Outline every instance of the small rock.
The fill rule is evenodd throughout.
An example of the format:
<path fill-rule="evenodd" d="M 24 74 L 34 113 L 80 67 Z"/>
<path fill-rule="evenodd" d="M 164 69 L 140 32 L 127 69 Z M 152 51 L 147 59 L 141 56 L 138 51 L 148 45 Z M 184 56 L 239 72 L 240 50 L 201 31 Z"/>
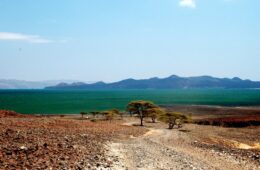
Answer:
<path fill-rule="evenodd" d="M 46 148 L 47 148 L 48 144 L 46 143 L 45 142 L 43 146 Z"/>
<path fill-rule="evenodd" d="M 23 150 L 27 150 L 28 148 L 24 146 L 21 146 L 20 149 Z"/>

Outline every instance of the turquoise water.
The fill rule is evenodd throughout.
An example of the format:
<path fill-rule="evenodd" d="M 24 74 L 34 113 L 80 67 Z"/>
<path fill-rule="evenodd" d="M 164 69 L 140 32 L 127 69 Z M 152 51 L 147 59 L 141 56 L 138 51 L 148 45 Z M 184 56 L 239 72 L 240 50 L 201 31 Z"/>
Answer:
<path fill-rule="evenodd" d="M 135 100 L 149 100 L 154 102 L 157 104 L 189 104 L 212 105 L 235 106 L 260 106 L 260 90 L 256 89 L 214 89 L 202 90 L 194 89 L 192 90 L 114 90 L 98 91 L 76 90 L 65 91 L 47 90 L 0 90 L 0 109 L 5 109 L 14 110 L 21 113 L 26 113 L 51 114 L 60 113 L 65 114 L 78 113 L 82 111 L 92 111 L 99 110 L 99 111 L 113 108 L 117 108 L 121 110 L 124 110 L 128 102 Z"/>

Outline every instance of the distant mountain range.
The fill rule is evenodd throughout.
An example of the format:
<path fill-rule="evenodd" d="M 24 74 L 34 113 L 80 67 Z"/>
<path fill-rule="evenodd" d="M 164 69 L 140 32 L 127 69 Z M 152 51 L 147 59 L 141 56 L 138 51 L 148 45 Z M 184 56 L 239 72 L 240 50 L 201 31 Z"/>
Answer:
<path fill-rule="evenodd" d="M 34 81 L 25 81 L 21 80 L 5 79 L 0 79 L 0 89 L 42 89 L 48 86 L 53 86 L 59 84 L 61 82 L 72 83 L 76 81 L 74 80 L 63 80 L 45 81 L 38 81 L 40 82 Z"/>
<path fill-rule="evenodd" d="M 187 77 L 181 77 L 174 75 L 165 78 L 161 78 L 153 77 L 155 78 L 137 80 L 133 79 L 127 79 L 120 81 L 112 83 L 97 82 L 92 84 L 89 84 L 81 82 L 71 83 L 72 84 L 65 83 L 61 83 L 55 86 L 46 87 L 45 89 L 64 89 L 62 90 L 71 89 L 87 89 L 91 90 L 106 89 L 181 89 L 204 88 L 260 88 L 260 81 L 243 80 L 237 77 L 231 78 L 218 78 L 209 76 Z"/>

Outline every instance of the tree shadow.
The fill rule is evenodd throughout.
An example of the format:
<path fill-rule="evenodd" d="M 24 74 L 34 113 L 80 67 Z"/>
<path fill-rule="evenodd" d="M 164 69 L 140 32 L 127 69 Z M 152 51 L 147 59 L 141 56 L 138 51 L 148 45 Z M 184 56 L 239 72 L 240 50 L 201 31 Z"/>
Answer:
<path fill-rule="evenodd" d="M 186 133 L 190 132 L 190 130 L 183 129 L 179 129 L 179 131 Z"/>

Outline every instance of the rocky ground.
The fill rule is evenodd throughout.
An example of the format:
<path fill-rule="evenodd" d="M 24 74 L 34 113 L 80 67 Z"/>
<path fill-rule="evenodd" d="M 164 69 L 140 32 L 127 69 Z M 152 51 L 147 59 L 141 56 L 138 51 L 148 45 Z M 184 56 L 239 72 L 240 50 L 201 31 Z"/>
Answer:
<path fill-rule="evenodd" d="M 112 162 L 107 159 L 104 154 L 105 152 L 104 144 L 112 139 L 124 138 L 130 136 L 137 136 L 145 132 L 145 130 L 134 127 L 129 127 L 120 125 L 120 121 L 114 122 L 101 121 L 95 122 L 91 122 L 87 120 L 77 120 L 54 117 L 20 117 L 19 114 L 16 118 L 13 112 L 11 116 L 5 113 L 0 120 L 0 169 L 63 169 L 99 169 L 103 167 L 109 168 Z"/>
<path fill-rule="evenodd" d="M 63 116 L 59 117 L 27 116 L 21 115 L 8 111 L 0 111 L 0 169 L 89 169 L 109 169 L 122 170 L 127 169 L 131 170 L 142 169 L 147 170 L 160 169 L 187 170 L 194 169 L 247 170 L 254 170 L 260 169 L 260 127 L 234 128 L 229 128 L 206 126 L 191 124 L 185 124 L 183 128 L 171 130 L 167 129 L 167 125 L 162 123 L 151 123 L 145 122 L 145 127 L 133 126 L 133 124 L 138 124 L 137 119 L 133 118 L 124 118 L 124 121 L 120 120 L 91 122 L 91 121 L 72 116 Z"/>
<path fill-rule="evenodd" d="M 191 129 L 199 125 L 186 125 L 185 129 L 177 130 L 178 129 L 170 130 L 160 127 L 149 126 L 149 130 L 145 135 L 138 137 L 132 137 L 131 139 L 127 140 L 113 142 L 108 144 L 109 151 L 106 153 L 108 158 L 114 163 L 111 169 L 128 169 L 132 170 L 141 169 L 166 169 L 179 170 L 188 169 L 186 170 L 195 169 L 203 169 L 207 170 L 212 169 L 234 170 L 247 169 L 260 169 L 260 158 L 259 160 L 260 153 L 258 149 L 254 150 L 248 150 L 232 148 L 222 145 L 214 144 L 206 141 L 202 138 L 198 139 L 198 135 L 193 134 Z"/>

